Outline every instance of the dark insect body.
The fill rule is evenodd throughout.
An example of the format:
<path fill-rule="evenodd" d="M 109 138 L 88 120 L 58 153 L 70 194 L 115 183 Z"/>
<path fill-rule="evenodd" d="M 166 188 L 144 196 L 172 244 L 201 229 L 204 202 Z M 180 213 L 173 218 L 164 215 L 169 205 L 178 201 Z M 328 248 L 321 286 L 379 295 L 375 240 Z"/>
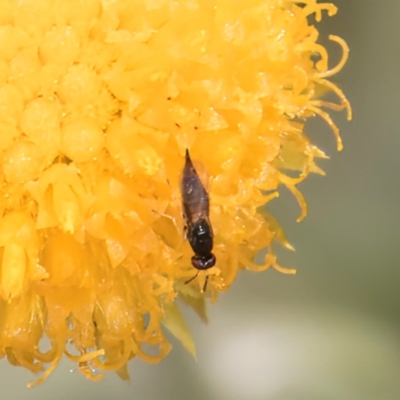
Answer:
<path fill-rule="evenodd" d="M 192 266 L 198 270 L 195 276 L 184 283 L 189 283 L 198 276 L 199 271 L 208 269 L 214 266 L 216 262 L 216 258 L 212 252 L 213 246 L 213 233 L 211 224 L 209 218 L 209 196 L 198 175 L 194 167 L 188 151 L 186 149 L 185 163 L 182 175 L 181 188 L 183 215 L 185 222 L 186 237 L 195 255 L 191 258 Z M 208 275 L 203 288 L 203 292 L 206 290 Z"/>

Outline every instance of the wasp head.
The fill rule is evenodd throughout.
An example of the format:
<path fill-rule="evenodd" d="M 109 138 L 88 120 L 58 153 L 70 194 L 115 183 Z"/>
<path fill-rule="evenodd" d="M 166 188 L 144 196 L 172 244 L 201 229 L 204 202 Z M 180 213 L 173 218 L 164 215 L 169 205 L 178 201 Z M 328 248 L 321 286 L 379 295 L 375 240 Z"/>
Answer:
<path fill-rule="evenodd" d="M 216 257 L 211 253 L 210 253 L 206 256 L 200 256 L 196 255 L 191 258 L 192 266 L 198 270 L 206 270 L 214 266 L 216 262 Z"/>

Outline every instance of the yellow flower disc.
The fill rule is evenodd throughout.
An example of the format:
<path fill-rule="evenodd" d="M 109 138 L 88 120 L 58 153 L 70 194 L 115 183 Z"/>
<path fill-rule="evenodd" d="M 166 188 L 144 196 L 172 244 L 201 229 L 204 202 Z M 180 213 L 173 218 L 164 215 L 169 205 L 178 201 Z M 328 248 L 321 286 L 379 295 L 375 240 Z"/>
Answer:
<path fill-rule="evenodd" d="M 278 195 L 278 185 L 284 185 L 297 197 L 302 210 L 300 219 L 306 215 L 306 204 L 296 185 L 312 173 L 323 173 L 314 160 L 326 156 L 303 134 L 305 119 L 318 115 L 331 126 L 341 150 L 339 131 L 326 110 L 346 110 L 351 118 L 350 106 L 340 89 L 327 79 L 343 68 L 349 52 L 344 40 L 332 35 L 330 39 L 342 47 L 343 56 L 336 68 L 328 69 L 328 51 L 317 42 L 318 34 L 311 17 L 320 22 L 323 12 L 333 15 L 337 10 L 331 3 L 285 0 L 188 0 L 178 1 L 167 0 L 2 0 L 0 7 L 0 139 L 1 186 L 0 253 L 0 356 L 35 373 L 45 371 L 35 383 L 41 383 L 55 368 L 64 354 L 77 363 L 79 371 L 92 380 L 101 379 L 103 371 L 113 370 L 126 380 L 126 362 L 136 356 L 155 363 L 165 356 L 170 348 L 162 327 L 169 329 L 194 356 L 195 351 L 190 333 L 174 301 L 179 296 L 205 320 L 204 299 L 209 296 L 214 302 L 220 292 L 228 289 L 241 269 L 260 271 L 272 267 L 286 273 L 295 273 L 280 266 L 272 250 L 275 241 L 291 249 L 278 222 L 261 207 Z M 192 250 L 185 239 L 179 186 L 187 148 L 210 195 L 210 219 L 214 232 L 214 251 L 218 263 L 187 285 L 183 283 L 197 272 L 191 265 Z M 339 98 L 337 103 L 321 100 L 316 94 L 331 91 Z M 260 266 L 252 260 L 263 248 L 269 250 Z M 44 352 L 38 344 L 42 336 L 50 340 L 51 350 Z M 203 283 L 208 275 L 208 289 L 202 294 Z"/>

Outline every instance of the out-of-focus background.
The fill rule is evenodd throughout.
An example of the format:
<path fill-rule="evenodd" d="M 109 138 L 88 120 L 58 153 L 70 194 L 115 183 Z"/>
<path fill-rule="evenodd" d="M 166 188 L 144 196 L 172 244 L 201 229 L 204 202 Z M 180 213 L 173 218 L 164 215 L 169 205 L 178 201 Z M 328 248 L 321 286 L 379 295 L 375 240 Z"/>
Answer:
<path fill-rule="evenodd" d="M 0 364 L 1 387 L 0 398 L 5 400 L 124 399 L 147 400 L 191 399 L 242 400 L 400 400 L 400 97 L 400 2 L 395 0 L 377 1 L 335 0 L 340 10 L 335 18 L 323 18 L 321 34 L 325 44 L 328 33 L 336 34 L 345 38 L 351 49 L 350 59 L 344 70 L 335 78 L 352 102 L 354 113 L 353 123 L 346 123 L 344 113 L 332 116 L 338 122 L 345 144 L 344 152 L 337 153 L 333 136 L 329 128 L 317 118 L 309 124 L 310 137 L 332 157 L 321 164 L 327 173 L 326 177 L 313 176 L 300 186 L 309 204 L 309 215 L 301 224 L 295 223 L 299 210 L 293 197 L 283 191 L 281 197 L 270 204 L 270 209 L 282 223 L 296 252 L 279 251 L 281 264 L 298 269 L 297 276 L 286 276 L 271 270 L 258 274 L 243 272 L 228 293 L 222 295 L 216 305 L 209 307 L 210 322 L 208 326 L 201 323 L 189 310 L 185 311 L 197 344 L 198 359 L 196 363 L 177 343 L 168 357 L 158 365 L 151 365 L 137 360 L 130 363 L 131 383 L 123 382 L 112 373 L 99 383 L 89 382 L 77 372 L 69 372 L 74 367 L 65 360 L 45 383 L 37 388 L 27 390 L 24 384 L 34 378 L 30 373 L 10 365 L 3 360 Z M 339 46 L 333 43 L 328 46 L 332 51 L 331 66 L 339 60 Z"/>

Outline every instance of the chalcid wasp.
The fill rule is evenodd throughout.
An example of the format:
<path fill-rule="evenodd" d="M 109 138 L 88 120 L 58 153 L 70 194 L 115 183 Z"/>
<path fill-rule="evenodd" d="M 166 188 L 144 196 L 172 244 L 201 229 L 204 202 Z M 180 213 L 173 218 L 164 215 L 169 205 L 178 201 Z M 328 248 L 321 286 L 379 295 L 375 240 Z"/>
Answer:
<path fill-rule="evenodd" d="M 206 270 L 214 266 L 216 262 L 216 256 L 212 253 L 213 245 L 213 233 L 211 224 L 209 218 L 209 196 L 194 167 L 188 150 L 186 150 L 185 163 L 183 170 L 181 184 L 181 188 L 183 215 L 185 222 L 185 227 L 186 237 L 195 255 L 191 257 L 192 266 L 198 270 L 195 276 L 184 283 L 189 283 L 198 276 L 199 271 Z M 207 275 L 203 289 L 203 293 L 206 289 L 208 279 Z"/>

